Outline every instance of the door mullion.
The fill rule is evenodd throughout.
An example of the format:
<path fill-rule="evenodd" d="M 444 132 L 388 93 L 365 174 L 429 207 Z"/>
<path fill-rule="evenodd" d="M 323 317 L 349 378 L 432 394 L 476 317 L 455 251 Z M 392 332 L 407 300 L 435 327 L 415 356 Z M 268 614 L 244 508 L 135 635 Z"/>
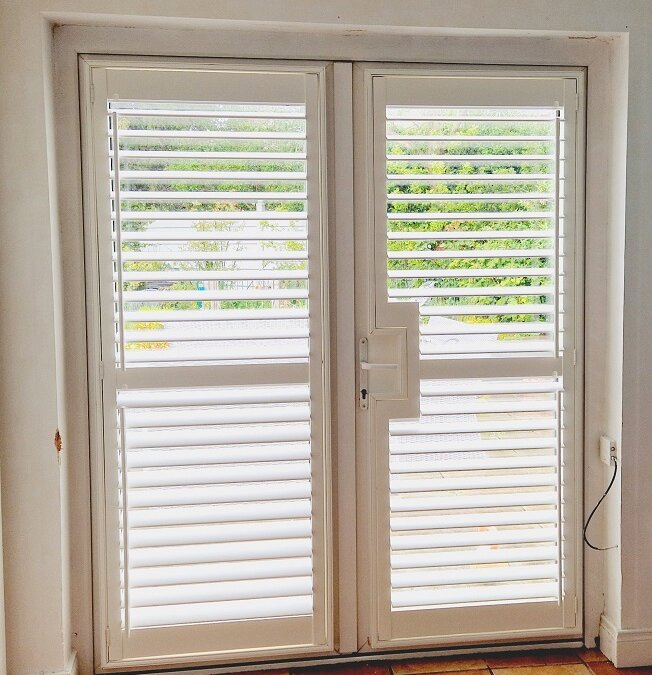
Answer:
<path fill-rule="evenodd" d="M 356 395 L 355 366 L 356 359 L 355 348 L 354 281 L 353 180 L 353 63 L 338 62 L 333 65 L 332 100 L 332 114 L 327 127 L 332 138 L 330 162 L 332 169 L 331 211 L 334 215 L 333 245 L 330 252 L 331 262 L 332 324 L 334 328 L 333 342 L 337 360 L 334 375 L 334 399 L 332 431 L 333 442 L 335 506 L 334 531 L 337 566 L 336 582 L 337 642 L 338 651 L 343 654 L 357 651 L 357 624 L 358 620 L 357 591 L 356 498 L 355 409 L 352 405 Z"/>

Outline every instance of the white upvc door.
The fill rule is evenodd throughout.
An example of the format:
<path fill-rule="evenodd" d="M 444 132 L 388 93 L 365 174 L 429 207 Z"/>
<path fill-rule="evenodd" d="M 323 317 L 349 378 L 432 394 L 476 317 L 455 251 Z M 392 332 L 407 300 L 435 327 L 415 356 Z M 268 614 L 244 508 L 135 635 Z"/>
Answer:
<path fill-rule="evenodd" d="M 581 553 L 582 267 L 582 75 L 564 70 L 448 68 L 286 62 L 99 58 L 81 60 L 85 176 L 87 297 L 93 458 L 96 663 L 100 669 L 147 668 L 336 654 L 372 650 L 579 637 L 581 633 Z"/>
<path fill-rule="evenodd" d="M 356 290 L 359 363 L 358 444 L 360 606 L 364 617 L 358 641 L 377 648 L 578 637 L 581 631 L 580 461 L 581 415 L 582 236 L 578 163 L 581 77 L 577 72 L 380 67 L 369 65 L 356 68 Z"/>
<path fill-rule="evenodd" d="M 86 112 L 87 166 L 94 206 L 89 212 L 88 261 L 91 364 L 101 383 L 96 396 L 102 412 L 96 419 L 96 597 L 101 666 L 169 664 L 281 654 L 327 653 L 332 650 L 331 552 L 329 532 L 328 341 L 325 218 L 325 64 L 309 64 L 102 60 L 82 61 L 82 74 L 90 99 Z"/>

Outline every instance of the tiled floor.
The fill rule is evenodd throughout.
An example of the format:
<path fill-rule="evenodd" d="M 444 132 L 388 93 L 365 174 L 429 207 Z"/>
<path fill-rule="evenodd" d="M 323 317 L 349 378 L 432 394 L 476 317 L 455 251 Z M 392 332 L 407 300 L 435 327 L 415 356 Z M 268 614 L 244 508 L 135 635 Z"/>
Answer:
<path fill-rule="evenodd" d="M 455 675 L 615 675 L 620 672 L 629 675 L 652 675 L 652 666 L 641 668 L 617 669 L 598 650 L 563 650 L 517 653 L 486 654 L 466 657 L 459 657 L 362 663 L 284 670 L 259 671 L 253 675 L 303 675 L 423 675 L 431 674 L 444 675 L 448 673 Z"/>

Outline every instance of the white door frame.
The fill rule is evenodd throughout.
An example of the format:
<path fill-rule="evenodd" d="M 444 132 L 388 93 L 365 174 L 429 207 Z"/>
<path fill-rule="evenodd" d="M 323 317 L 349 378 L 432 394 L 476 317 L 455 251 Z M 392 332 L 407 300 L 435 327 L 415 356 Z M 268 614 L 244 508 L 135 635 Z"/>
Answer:
<path fill-rule="evenodd" d="M 78 55 L 119 53 L 132 55 L 282 59 L 317 59 L 334 53 L 349 61 L 376 61 L 445 63 L 497 63 L 546 66 L 566 65 L 585 68 L 590 80 L 588 92 L 587 166 L 602 167 L 604 153 L 620 147 L 619 126 L 618 93 L 622 89 L 619 72 L 610 70 L 611 58 L 621 47 L 618 39 L 570 40 L 565 35 L 516 37 L 501 35 L 442 36 L 434 29 L 428 35 L 362 34 L 354 39 L 345 30 L 292 32 L 291 39 L 282 31 L 264 34 L 250 28 L 195 31 L 191 42 L 188 31 L 178 26 L 164 29 L 66 25 L 64 18 L 54 30 L 54 60 L 57 65 L 55 95 L 59 210 L 65 226 L 61 232 L 62 257 L 67 261 L 62 274 L 68 292 L 62 320 L 65 329 L 68 424 L 66 432 L 71 462 L 70 494 L 71 526 L 75 534 L 71 563 L 73 645 L 77 650 L 82 670 L 92 662 L 102 671 L 98 650 L 93 656 L 90 501 L 88 417 L 93 415 L 95 408 L 85 369 L 79 367 L 79 355 L 86 347 L 87 311 L 84 300 L 83 227 L 82 198 L 86 201 L 80 173 L 69 169 L 78 164 L 81 151 L 78 88 Z M 619 221 L 611 222 L 609 202 L 613 194 L 615 163 L 602 170 L 590 170 L 587 182 L 587 314 L 590 318 L 586 386 L 590 396 L 586 403 L 586 504 L 590 504 L 603 490 L 603 471 L 594 448 L 610 408 L 606 396 L 608 303 L 603 302 L 610 286 L 618 283 L 619 262 L 605 275 L 604 261 L 614 259 L 608 244 L 618 231 Z M 356 357 L 352 329 L 334 326 L 341 373 L 334 377 L 339 419 L 346 420 L 333 444 L 352 445 L 353 425 L 345 410 L 357 395 L 353 378 Z M 603 566 L 600 554 L 586 555 L 585 643 L 592 646 L 603 605 Z M 339 244 L 330 264 L 352 269 L 352 196 L 337 189 L 335 201 L 339 212 L 330 212 Z M 343 626 L 355 625 L 355 605 L 350 596 L 340 601 L 338 622 Z M 339 554 L 340 575 L 355 576 L 350 546 Z M 351 286 L 339 275 L 346 292 L 340 304 L 343 316 L 352 316 Z M 347 510 L 348 501 L 342 489 L 336 516 L 344 522 L 354 517 Z M 351 143 L 350 132 L 343 123 L 337 135 L 340 150 Z M 346 184 L 345 173 L 351 167 L 345 160 L 336 170 L 335 184 Z M 339 654 L 355 652 L 356 638 L 339 641 Z M 350 461 L 339 467 L 346 476 L 347 493 L 354 479 Z M 343 84 L 338 100 L 342 101 L 349 87 Z"/>

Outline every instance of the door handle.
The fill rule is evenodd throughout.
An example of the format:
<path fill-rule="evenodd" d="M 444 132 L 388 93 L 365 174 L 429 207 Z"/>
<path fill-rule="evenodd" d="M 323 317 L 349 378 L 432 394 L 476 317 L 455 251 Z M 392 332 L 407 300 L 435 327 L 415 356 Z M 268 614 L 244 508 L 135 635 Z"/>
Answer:
<path fill-rule="evenodd" d="M 360 369 L 368 371 L 368 370 L 383 369 L 398 369 L 400 364 L 394 363 L 371 363 L 364 361 L 360 361 Z"/>

